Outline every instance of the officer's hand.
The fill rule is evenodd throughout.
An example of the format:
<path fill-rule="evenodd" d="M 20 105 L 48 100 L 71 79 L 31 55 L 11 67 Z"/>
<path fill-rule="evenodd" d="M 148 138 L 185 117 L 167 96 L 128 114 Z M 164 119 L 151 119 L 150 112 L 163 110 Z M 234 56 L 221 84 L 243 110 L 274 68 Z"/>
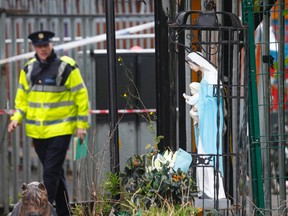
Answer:
<path fill-rule="evenodd" d="M 76 136 L 80 138 L 81 139 L 81 143 L 83 143 L 84 140 L 86 135 L 86 129 L 78 128 L 77 128 L 76 132 Z"/>
<path fill-rule="evenodd" d="M 18 120 L 12 120 L 8 126 L 8 132 L 10 132 L 14 131 L 18 124 Z"/>

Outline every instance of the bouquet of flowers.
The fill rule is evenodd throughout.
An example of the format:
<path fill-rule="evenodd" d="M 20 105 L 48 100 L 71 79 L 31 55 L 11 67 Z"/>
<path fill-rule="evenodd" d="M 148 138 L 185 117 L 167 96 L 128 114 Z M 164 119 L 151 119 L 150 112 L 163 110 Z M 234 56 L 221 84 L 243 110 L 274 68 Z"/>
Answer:
<path fill-rule="evenodd" d="M 120 174 L 121 183 L 125 191 L 133 197 L 133 203 L 144 203 L 145 207 L 155 206 L 159 207 L 163 206 L 163 202 L 173 203 L 175 205 L 180 204 L 182 205 L 193 201 L 193 195 L 197 191 L 196 184 L 191 171 L 187 170 L 181 170 L 181 165 L 179 168 L 179 162 L 183 163 L 181 156 L 178 151 L 174 152 L 170 150 L 166 150 L 163 154 L 159 153 L 153 149 L 152 151 L 142 155 L 135 155 L 128 159 L 123 170 Z"/>

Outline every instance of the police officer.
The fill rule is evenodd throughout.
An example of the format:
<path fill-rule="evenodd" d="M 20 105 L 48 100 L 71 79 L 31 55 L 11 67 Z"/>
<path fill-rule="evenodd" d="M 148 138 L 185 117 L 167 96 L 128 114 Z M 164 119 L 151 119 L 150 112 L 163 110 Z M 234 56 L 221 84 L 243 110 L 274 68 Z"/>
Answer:
<path fill-rule="evenodd" d="M 34 49 L 36 53 L 34 58 L 27 62 L 20 73 L 19 84 L 16 96 L 15 103 L 16 111 L 12 117 L 8 129 L 9 132 L 13 131 L 21 122 L 25 117 L 26 132 L 28 137 L 32 137 L 35 150 L 43 166 L 43 180 L 48 192 L 48 198 L 50 203 L 55 202 L 58 216 L 66 216 L 70 214 L 69 202 L 63 165 L 72 134 L 76 133 L 79 138 L 84 139 L 88 125 L 88 94 L 79 69 L 75 61 L 71 58 L 67 56 L 58 57 L 54 51 L 52 41 L 55 34 L 50 31 L 39 31 L 30 34 L 28 37 L 32 42 Z"/>

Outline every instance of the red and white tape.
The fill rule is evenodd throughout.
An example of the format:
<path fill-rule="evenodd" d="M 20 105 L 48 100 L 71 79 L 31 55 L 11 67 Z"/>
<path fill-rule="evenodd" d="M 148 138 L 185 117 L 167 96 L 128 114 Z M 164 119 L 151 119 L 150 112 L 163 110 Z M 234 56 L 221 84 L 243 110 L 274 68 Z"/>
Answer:
<path fill-rule="evenodd" d="M 10 110 L 0 109 L 0 115 L 5 115 L 6 114 L 11 115 L 16 111 L 14 110 Z"/>
<path fill-rule="evenodd" d="M 155 113 L 156 111 L 156 109 L 136 109 L 132 110 L 126 109 L 120 109 L 119 108 L 118 113 L 128 114 L 137 113 Z M 89 110 L 89 113 L 92 114 L 109 114 L 109 110 Z M 11 115 L 16 111 L 14 110 L 10 110 L 0 109 L 0 115 L 4 115 L 6 114 Z"/>
<path fill-rule="evenodd" d="M 152 113 L 156 112 L 156 109 L 136 109 L 132 110 L 128 109 L 120 109 L 119 108 L 118 113 Z M 90 110 L 89 112 L 92 114 L 109 114 L 109 110 Z"/>

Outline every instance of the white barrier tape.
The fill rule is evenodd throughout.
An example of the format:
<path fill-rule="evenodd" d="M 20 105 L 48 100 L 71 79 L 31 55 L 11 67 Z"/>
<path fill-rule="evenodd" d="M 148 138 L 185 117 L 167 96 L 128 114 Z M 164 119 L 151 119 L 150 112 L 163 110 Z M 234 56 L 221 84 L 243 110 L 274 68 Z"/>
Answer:
<path fill-rule="evenodd" d="M 87 38 L 80 40 L 70 42 L 54 46 L 55 51 L 62 50 L 67 50 L 95 43 L 105 41 L 106 39 L 106 34 L 103 34 Z M 148 29 L 153 28 L 154 26 L 154 22 L 151 22 L 143 24 L 137 26 L 131 27 L 124 29 L 118 30 L 114 33 L 116 38 L 121 35 L 127 35 L 142 31 Z M 3 59 L 0 59 L 0 65 L 3 64 L 11 62 L 30 58 L 34 56 L 35 52 L 30 52 L 19 55 L 18 55 Z"/>
<path fill-rule="evenodd" d="M 156 109 L 148 109 L 138 110 L 140 109 L 134 110 L 128 110 L 120 109 L 119 108 L 118 113 L 129 113 L 127 114 L 132 113 L 155 113 L 156 111 Z M 109 110 L 90 110 L 89 112 L 92 114 L 109 114 Z"/>

